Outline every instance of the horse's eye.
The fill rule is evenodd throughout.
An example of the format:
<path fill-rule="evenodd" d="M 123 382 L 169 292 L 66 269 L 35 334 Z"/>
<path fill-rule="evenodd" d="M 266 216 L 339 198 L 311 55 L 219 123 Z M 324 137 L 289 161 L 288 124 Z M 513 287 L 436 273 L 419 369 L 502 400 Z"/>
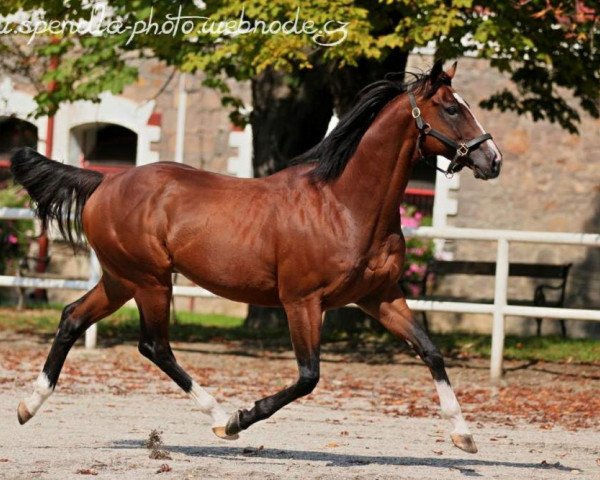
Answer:
<path fill-rule="evenodd" d="M 458 112 L 458 108 L 455 106 L 453 105 L 446 108 L 447 113 L 451 115 L 456 115 Z"/>

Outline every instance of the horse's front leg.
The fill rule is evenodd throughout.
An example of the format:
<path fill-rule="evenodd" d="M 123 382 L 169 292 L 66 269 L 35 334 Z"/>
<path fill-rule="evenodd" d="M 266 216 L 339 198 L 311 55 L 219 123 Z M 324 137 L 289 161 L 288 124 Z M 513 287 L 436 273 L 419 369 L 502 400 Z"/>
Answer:
<path fill-rule="evenodd" d="M 367 313 L 380 321 L 384 327 L 396 336 L 406 340 L 430 369 L 439 398 L 442 415 L 452 422 L 453 428 L 451 438 L 455 446 L 469 453 L 477 453 L 477 448 L 467 425 L 463 417 L 459 403 L 450 384 L 445 368 L 443 357 L 426 333 L 415 320 L 400 289 L 393 286 L 389 291 L 359 303 L 360 307 Z"/>
<path fill-rule="evenodd" d="M 226 427 L 226 433 L 233 436 L 258 421 L 268 418 L 281 408 L 295 400 L 312 392 L 319 381 L 319 357 L 322 316 L 322 309 L 317 299 L 306 299 L 296 303 L 285 304 L 284 307 L 287 315 L 292 343 L 296 357 L 299 371 L 298 379 L 294 384 L 271 396 L 258 400 L 251 409 L 240 410 L 232 415 Z"/>

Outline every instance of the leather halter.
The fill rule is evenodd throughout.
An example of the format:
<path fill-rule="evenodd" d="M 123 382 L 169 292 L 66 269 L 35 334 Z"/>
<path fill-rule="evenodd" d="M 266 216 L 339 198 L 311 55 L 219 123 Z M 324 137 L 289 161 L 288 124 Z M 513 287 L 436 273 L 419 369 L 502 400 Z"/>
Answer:
<path fill-rule="evenodd" d="M 432 128 L 423 118 L 420 110 L 417 105 L 416 98 L 412 92 L 408 92 L 408 95 L 412 110 L 410 115 L 415 119 L 419 134 L 417 142 L 417 148 L 422 159 L 423 157 L 428 164 L 427 158 L 421 153 L 421 144 L 425 136 L 430 135 L 455 151 L 454 157 L 445 171 L 436 165 L 432 164 L 437 170 L 443 173 L 449 178 L 458 171 L 458 167 L 463 166 L 459 160 L 467 158 L 469 153 L 477 148 L 485 141 L 492 139 L 492 135 L 488 133 L 483 134 L 466 142 L 459 143 L 445 135 L 439 131 Z"/>

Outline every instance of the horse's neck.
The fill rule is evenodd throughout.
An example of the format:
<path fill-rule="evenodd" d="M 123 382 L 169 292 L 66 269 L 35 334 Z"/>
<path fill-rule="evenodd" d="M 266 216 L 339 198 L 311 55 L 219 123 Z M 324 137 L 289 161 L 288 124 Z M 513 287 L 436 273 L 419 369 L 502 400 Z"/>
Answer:
<path fill-rule="evenodd" d="M 369 128 L 361 140 L 355 153 L 342 174 L 335 182 L 332 189 L 337 198 L 348 207 L 359 224 L 363 226 L 369 226 L 374 237 L 381 237 L 398 230 L 400 222 L 399 215 L 399 206 L 411 172 L 411 165 L 416 146 L 416 132 L 412 125 L 413 120 L 409 113 L 410 109 L 406 96 L 402 95 L 385 107 Z"/>

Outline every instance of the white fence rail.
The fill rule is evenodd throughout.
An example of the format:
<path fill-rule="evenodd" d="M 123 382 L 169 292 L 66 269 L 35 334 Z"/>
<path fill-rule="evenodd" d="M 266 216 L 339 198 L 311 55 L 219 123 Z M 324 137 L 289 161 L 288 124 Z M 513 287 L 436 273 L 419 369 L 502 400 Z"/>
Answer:
<path fill-rule="evenodd" d="M 0 207 L 0 219 L 5 220 L 33 219 L 35 218 L 34 212 L 29 209 L 18 208 Z"/>
<path fill-rule="evenodd" d="M 421 311 L 490 314 L 493 316 L 490 373 L 492 380 L 500 379 L 502 370 L 506 315 L 542 318 L 543 317 L 595 321 L 600 321 L 600 310 L 555 308 L 512 305 L 507 305 L 507 292 L 510 242 L 554 244 L 600 247 L 600 234 L 546 232 L 460 228 L 445 228 L 421 227 L 417 229 L 405 229 L 405 235 L 418 237 L 486 241 L 497 241 L 497 247 L 494 304 L 488 304 L 424 300 L 408 300 L 410 309 Z M 97 283 L 100 273 L 98 261 L 92 253 L 91 260 L 91 273 L 89 281 L 81 281 L 0 276 L 0 287 L 14 287 L 87 290 Z M 175 296 L 198 297 L 216 297 L 212 293 L 199 287 L 175 286 L 173 292 Z M 32 211 L 23 209 L 0 208 L 0 219 L 20 219 L 33 218 Z M 93 348 L 96 343 L 96 325 L 86 331 L 86 347 Z"/>

